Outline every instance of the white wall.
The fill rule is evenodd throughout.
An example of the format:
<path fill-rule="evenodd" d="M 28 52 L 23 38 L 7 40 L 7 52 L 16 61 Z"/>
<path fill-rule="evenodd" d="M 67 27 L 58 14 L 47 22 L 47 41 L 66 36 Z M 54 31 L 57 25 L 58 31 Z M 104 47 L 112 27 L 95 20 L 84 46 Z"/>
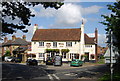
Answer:
<path fill-rule="evenodd" d="M 38 43 L 37 41 L 35 45 L 33 41 L 32 44 L 32 52 L 37 53 L 44 53 L 45 51 L 45 49 L 69 49 L 71 53 L 79 53 L 80 47 L 79 49 L 80 45 L 79 42 L 76 42 L 76 45 L 75 42 L 72 42 L 72 47 L 68 47 L 66 46 L 66 42 L 62 41 L 61 42 L 57 42 L 57 47 L 53 47 L 53 42 L 49 41 L 45 41 L 44 44 L 44 46 L 39 46 L 39 41 Z M 51 46 L 49 47 L 45 46 L 48 44 L 46 43 L 51 43 Z"/>
<path fill-rule="evenodd" d="M 95 54 L 95 45 L 87 44 L 85 46 L 85 50 L 83 51 L 88 52 L 89 52 L 89 58 L 90 60 L 94 60 L 96 59 L 91 59 L 90 56 L 91 54 Z"/>
<path fill-rule="evenodd" d="M 72 41 L 72 47 L 67 47 L 66 45 L 66 41 L 56 41 L 57 43 L 57 47 L 53 47 L 53 41 L 42 41 L 44 42 L 44 46 L 39 46 L 39 41 L 35 41 L 36 43 L 35 45 L 33 41 L 32 44 L 32 53 L 34 53 L 38 55 L 36 55 L 37 57 L 36 56 L 37 60 L 39 57 L 38 53 L 39 54 L 40 53 L 45 53 L 45 49 L 61 49 L 59 50 L 64 49 L 69 49 L 70 50 L 69 54 L 72 53 L 76 53 L 80 54 L 81 49 L 80 51 L 80 45 L 81 45 L 79 41 Z M 89 60 L 90 58 L 90 54 L 95 54 L 95 45 L 91 45 L 93 47 L 88 47 L 84 46 L 84 52 L 89 52 Z M 45 46 L 48 44 L 46 43 L 50 43 L 52 45 L 49 47 Z M 96 59 L 91 59 L 94 60 Z M 87 44 L 89 45 L 91 44 Z"/>

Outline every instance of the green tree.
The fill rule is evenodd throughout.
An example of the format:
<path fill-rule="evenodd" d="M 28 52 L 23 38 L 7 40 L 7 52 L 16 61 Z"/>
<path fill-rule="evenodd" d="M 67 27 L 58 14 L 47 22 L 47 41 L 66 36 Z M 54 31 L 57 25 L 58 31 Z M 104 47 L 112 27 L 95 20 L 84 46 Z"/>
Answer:
<path fill-rule="evenodd" d="M 5 54 L 5 56 L 11 56 L 11 54 L 9 50 L 7 50 Z"/>
<path fill-rule="evenodd" d="M 48 7 L 57 9 L 59 8 L 64 4 L 61 2 L 25 2 L 26 0 L 21 1 L 23 2 L 15 2 L 16 1 L 14 0 L 14 2 L 13 1 L 11 2 L 4 2 L 0 3 L 0 5 L 2 8 L 2 12 L 0 12 L 2 16 L 2 18 L 0 20 L 0 24 L 2 24 L 2 31 L 0 31 L 0 33 L 3 37 L 4 36 L 8 34 L 12 34 L 16 32 L 18 30 L 20 30 L 26 33 L 27 32 L 29 31 L 26 29 L 26 26 L 30 26 L 31 25 L 30 22 L 30 18 L 35 16 L 36 15 L 32 14 L 32 10 L 31 12 L 29 7 L 31 6 L 33 7 L 39 4 L 43 5 L 43 6 L 45 9 L 48 8 Z M 18 19 L 20 21 L 16 23 L 10 21 L 16 20 L 14 19 Z"/>
<path fill-rule="evenodd" d="M 114 46 L 116 46 L 118 49 L 120 53 L 120 41 L 119 43 L 120 39 L 120 1 L 118 2 L 116 2 L 112 5 L 106 5 L 108 6 L 108 10 L 111 10 L 112 13 L 108 16 L 106 15 L 102 15 L 102 18 L 103 16 L 105 20 L 101 22 L 103 24 L 107 26 L 106 30 L 108 33 L 110 29 L 112 31 L 114 36 L 115 36 L 116 41 L 113 42 Z"/>

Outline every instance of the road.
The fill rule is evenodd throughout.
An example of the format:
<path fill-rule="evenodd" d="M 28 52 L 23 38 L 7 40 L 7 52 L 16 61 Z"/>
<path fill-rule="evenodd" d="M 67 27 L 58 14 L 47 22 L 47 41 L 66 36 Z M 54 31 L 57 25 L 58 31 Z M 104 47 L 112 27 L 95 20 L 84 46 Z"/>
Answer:
<path fill-rule="evenodd" d="M 80 67 L 70 67 L 69 64 L 65 64 L 61 66 L 42 65 L 34 66 L 29 66 L 21 64 L 4 63 L 3 63 L 2 66 L 3 70 L 2 68 L 2 79 L 3 81 L 18 80 L 32 80 L 30 81 L 37 80 L 48 80 L 53 81 L 65 79 L 65 80 L 69 79 L 70 80 L 79 80 L 84 79 L 95 80 L 102 76 L 108 69 L 109 68 L 105 65 L 84 65 Z"/>

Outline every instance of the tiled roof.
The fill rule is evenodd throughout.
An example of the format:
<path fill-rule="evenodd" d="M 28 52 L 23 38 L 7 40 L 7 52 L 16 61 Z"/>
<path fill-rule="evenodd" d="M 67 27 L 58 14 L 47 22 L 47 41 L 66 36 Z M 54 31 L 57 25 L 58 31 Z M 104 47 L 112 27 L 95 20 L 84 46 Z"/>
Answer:
<path fill-rule="evenodd" d="M 16 38 L 14 41 L 10 40 L 9 40 L 6 42 L 2 44 L 2 46 L 6 46 L 15 45 L 26 45 L 30 44 L 26 41 L 20 38 Z"/>
<path fill-rule="evenodd" d="M 8 40 L 7 42 L 3 42 L 2 45 L 3 46 L 10 46 L 12 44 L 12 40 Z"/>
<path fill-rule="evenodd" d="M 84 34 L 85 40 L 85 44 L 95 44 L 94 39 L 96 38 L 94 37 L 90 37 L 86 34 Z"/>
<path fill-rule="evenodd" d="M 26 47 L 19 47 L 13 50 L 13 51 L 18 52 L 18 51 L 23 52 L 27 50 L 28 49 L 27 45 Z"/>
<path fill-rule="evenodd" d="M 32 41 L 71 41 L 75 40 L 77 40 L 75 41 L 80 40 L 80 32 L 81 34 L 80 28 L 76 29 L 40 29 L 36 30 L 35 34 L 33 36 Z"/>
<path fill-rule="evenodd" d="M 32 38 L 32 41 L 80 41 L 81 33 L 81 29 L 79 28 L 77 29 L 37 29 L 35 33 Z M 90 38 L 86 33 L 85 36 L 85 44 L 96 44 L 94 42 L 94 38 Z"/>

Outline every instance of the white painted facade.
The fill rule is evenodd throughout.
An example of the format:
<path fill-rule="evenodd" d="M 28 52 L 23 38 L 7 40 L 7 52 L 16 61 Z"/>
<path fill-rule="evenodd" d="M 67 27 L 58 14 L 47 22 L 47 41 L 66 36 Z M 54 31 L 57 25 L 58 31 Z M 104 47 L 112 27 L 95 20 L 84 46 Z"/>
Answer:
<path fill-rule="evenodd" d="M 95 60 L 95 58 L 93 59 L 90 58 L 90 55 L 93 54 L 95 55 L 95 44 L 91 44 L 87 45 L 87 43 L 85 46 L 84 33 L 84 24 L 82 24 L 81 27 L 81 41 L 61 41 L 63 40 L 59 41 L 32 41 L 32 46 L 31 44 L 32 48 L 32 51 L 28 53 L 32 53 L 36 54 L 36 59 L 38 60 L 42 60 L 46 61 L 47 55 L 49 53 L 46 53 L 46 49 L 59 49 L 59 50 L 63 49 L 67 49 L 71 50 L 67 53 L 65 59 L 63 56 L 62 61 L 70 61 L 74 58 L 75 58 L 76 53 L 79 57 L 79 59 L 81 59 L 81 55 L 85 54 L 86 52 L 89 53 L 89 60 Z M 66 42 L 72 42 L 72 46 L 68 46 L 67 47 Z M 55 47 L 53 46 L 53 42 L 57 42 L 57 47 Z M 44 45 L 42 46 L 39 45 L 40 42 L 44 42 Z M 59 55 L 62 55 L 60 51 Z M 37 28 L 36 25 L 34 29 Z M 34 31 L 35 33 L 35 30 Z"/>
<path fill-rule="evenodd" d="M 37 42 L 32 42 L 32 53 L 36 54 L 36 59 L 39 60 L 44 60 L 45 58 L 45 56 L 41 57 L 38 55 L 43 53 L 44 55 L 46 50 L 47 49 L 61 49 L 59 50 L 64 49 L 69 49 L 70 50 L 68 54 L 69 55 L 65 55 L 69 57 L 67 58 L 62 60 L 65 61 L 71 61 L 70 56 L 71 52 L 73 54 L 79 54 L 79 56 L 81 55 L 80 52 L 81 54 L 80 50 L 81 51 L 80 45 L 82 44 L 78 41 L 71 41 L 72 43 L 72 47 L 70 47 L 66 46 L 66 42 L 65 41 L 57 42 L 57 47 L 53 47 L 53 42 L 51 41 L 42 41 L 44 42 L 44 46 L 39 46 L 39 42 L 35 41 Z M 89 45 L 91 44 L 83 46 L 85 47 L 83 50 L 85 55 L 85 52 L 89 52 L 89 58 L 90 60 L 94 60 L 96 59 L 91 59 L 90 56 L 90 54 L 95 54 L 95 45 L 91 45 L 93 44 Z M 49 48 L 46 46 L 48 42 L 49 44 L 50 42 L 51 46 Z M 81 59 L 80 57 L 78 58 Z"/>
<path fill-rule="evenodd" d="M 93 59 L 91 59 L 91 54 L 95 54 L 95 45 L 90 44 L 86 44 L 85 46 L 84 53 L 90 52 L 89 53 L 89 59 L 91 60 L 95 60 L 95 58 Z"/>

